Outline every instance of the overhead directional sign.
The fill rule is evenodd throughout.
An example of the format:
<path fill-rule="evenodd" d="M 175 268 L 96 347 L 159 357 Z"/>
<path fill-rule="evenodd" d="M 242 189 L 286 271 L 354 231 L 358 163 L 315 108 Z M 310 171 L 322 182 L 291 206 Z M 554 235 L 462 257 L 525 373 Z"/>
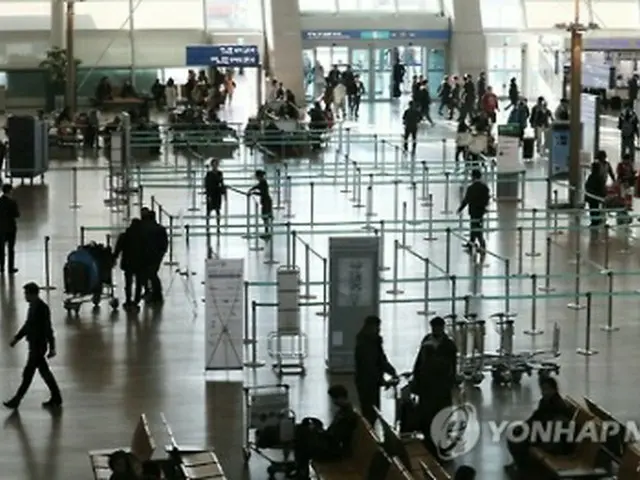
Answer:
<path fill-rule="evenodd" d="M 192 66 L 236 67 L 260 67 L 260 61 L 259 48 L 255 45 L 224 44 L 226 45 L 191 45 L 186 47 L 186 66 Z"/>
<path fill-rule="evenodd" d="M 416 40 L 449 40 L 451 33 L 447 30 L 306 30 L 302 32 L 303 40 L 405 40 L 409 41 Z"/>

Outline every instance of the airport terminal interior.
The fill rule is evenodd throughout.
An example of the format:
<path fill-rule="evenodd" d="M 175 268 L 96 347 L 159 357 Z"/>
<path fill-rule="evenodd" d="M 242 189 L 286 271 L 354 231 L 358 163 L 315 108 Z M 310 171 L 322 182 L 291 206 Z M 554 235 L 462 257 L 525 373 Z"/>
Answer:
<path fill-rule="evenodd" d="M 583 405 L 586 397 L 621 423 L 638 420 L 634 367 L 640 330 L 636 310 L 640 297 L 637 200 L 606 218 L 607 227 L 590 228 L 588 209 L 549 208 L 572 197 L 566 177 L 554 175 L 575 131 L 549 125 L 541 151 L 524 153 L 533 143 L 528 125 L 522 142 L 498 127 L 512 122 L 509 84 L 512 78 L 531 107 L 543 95 L 552 113 L 567 94 L 571 75 L 567 28 L 583 31 L 582 129 L 579 175 L 581 185 L 598 150 L 604 150 L 615 170 L 622 157 L 618 106 L 633 98 L 631 85 L 640 52 L 640 3 L 636 0 L 592 0 L 579 2 L 577 26 L 573 1 L 521 0 L 192 0 L 14 1 L 0 1 L 0 100 L 9 148 L 1 173 L 19 207 L 15 269 L 0 274 L 0 398 L 8 401 L 19 385 L 27 355 L 27 344 L 9 345 L 27 316 L 22 285 L 35 281 L 50 308 L 58 355 L 49 362 L 64 397 L 61 409 L 40 408 L 50 394 L 38 374 L 19 408 L 3 413 L 0 458 L 2 478 L 33 480 L 109 478 L 111 470 L 91 459 L 90 451 L 136 447 L 131 437 L 143 413 L 154 444 L 140 460 L 168 458 L 164 448 L 214 452 L 220 472 L 186 466 L 184 478 L 268 479 L 269 459 L 282 459 L 282 449 L 254 451 L 256 411 L 320 419 L 327 425 L 333 416 L 328 387 L 343 384 L 358 409 L 353 367 L 355 336 L 368 314 L 379 314 L 385 354 L 398 373 L 411 371 L 432 317 L 445 317 L 460 354 L 458 364 L 467 378 L 456 390 L 454 403 L 474 406 L 481 429 L 479 440 L 459 450 L 432 478 L 452 478 L 459 465 L 473 466 L 481 480 L 526 478 L 504 467 L 513 462 L 503 439 L 493 436 L 488 423 L 527 419 L 540 400 L 539 378 L 552 374 L 561 391 Z M 65 266 L 76 249 L 91 242 L 110 246 L 146 206 L 168 231 L 169 245 L 159 272 L 165 301 L 124 309 L 124 277 L 117 263 L 113 270 L 113 293 L 107 287 L 96 309 L 90 296 L 82 305 L 65 292 Z M 475 157 L 492 197 L 484 222 L 486 254 L 465 250 L 470 225 L 466 212 L 458 213 L 471 171 L 455 153 L 461 145 L 458 118 L 439 108 L 438 88 L 445 75 L 478 77 L 482 71 L 500 100 L 496 123 L 490 131 L 498 146 Z M 353 69 L 364 87 L 359 116 L 334 112 L 318 146 L 308 134 L 305 112 L 324 96 L 325 78 L 333 67 Z M 190 70 L 210 73 L 215 65 L 230 69 L 223 83 L 234 95 L 216 107 L 215 130 L 191 129 L 183 113 L 193 108 L 184 88 Z M 49 78 L 53 48 L 68 49 L 77 60 L 73 114 L 98 110 L 95 126 L 107 131 L 93 147 L 76 138 L 76 117 L 61 126 L 60 109 L 70 104 L 68 91 Z M 412 98 L 412 77 L 423 77 L 433 98 L 430 122 L 419 124 L 415 155 L 403 150 L 403 116 Z M 45 136 L 29 133 L 41 157 L 37 175 L 23 174 L 13 141 L 11 121 L 28 116 L 45 117 Z M 275 146 L 261 128 L 274 79 L 294 94 L 301 120 L 272 120 L 282 129 Z M 217 226 L 215 213 L 208 215 L 203 183 L 212 158 L 218 159 L 227 189 Z M 246 195 L 264 169 L 274 206 L 270 235 L 265 235 L 258 197 Z M 381 418 L 394 428 L 399 421 L 401 384 L 381 390 Z M 121 92 L 126 82 L 133 85 L 135 101 L 96 103 L 102 77 Z M 124 113 L 132 105 L 145 104 L 150 134 Z M 363 476 L 367 463 L 356 478 L 429 478 L 417 467 L 396 477 Z M 373 428 L 381 441 L 388 434 L 379 421 Z M 165 86 L 172 78 L 178 86 L 172 100 Z M 159 102 L 152 85 L 157 78 L 164 89 Z M 403 78 L 394 78 L 396 64 L 403 64 Z M 617 478 L 609 470 L 589 478 Z M 258 131 L 246 127 L 259 114 Z M 317 478 L 352 478 L 340 473 Z"/>

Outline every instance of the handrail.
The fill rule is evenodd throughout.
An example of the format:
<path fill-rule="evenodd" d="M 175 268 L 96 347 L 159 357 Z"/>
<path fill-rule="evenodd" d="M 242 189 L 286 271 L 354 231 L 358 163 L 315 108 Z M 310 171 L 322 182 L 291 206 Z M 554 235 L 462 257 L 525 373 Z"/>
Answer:
<path fill-rule="evenodd" d="M 299 236 L 297 231 L 293 230 L 291 233 L 294 239 L 299 241 L 305 248 L 306 249 L 320 260 L 326 260 L 326 257 L 325 257 L 320 254 L 312 247 L 311 247 L 309 243 L 305 241 Z"/>

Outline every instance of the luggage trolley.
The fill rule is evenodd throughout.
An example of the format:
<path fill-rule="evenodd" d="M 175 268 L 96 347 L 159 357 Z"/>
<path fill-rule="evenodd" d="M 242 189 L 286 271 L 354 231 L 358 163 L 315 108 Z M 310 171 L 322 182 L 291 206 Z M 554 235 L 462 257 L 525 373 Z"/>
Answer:
<path fill-rule="evenodd" d="M 254 452 L 269 462 L 267 472 L 269 480 L 274 479 L 277 473 L 284 473 L 287 478 L 293 478 L 296 473 L 296 465 L 291 456 L 293 450 L 296 421 L 295 413 L 291 410 L 289 396 L 290 386 L 285 384 L 244 387 L 245 411 L 245 436 L 243 450 L 245 465 L 249 462 L 252 452 Z M 283 459 L 275 459 L 270 453 L 277 450 L 281 451 Z"/>
<path fill-rule="evenodd" d="M 98 308 L 102 300 L 107 300 L 114 311 L 119 307 L 119 300 L 115 295 L 112 272 L 113 268 L 113 254 L 110 246 L 92 242 L 79 247 L 68 255 L 64 268 L 64 292 L 66 296 L 63 301 L 63 305 L 69 315 L 73 312 L 77 317 L 82 304 L 92 302 L 95 312 Z"/>

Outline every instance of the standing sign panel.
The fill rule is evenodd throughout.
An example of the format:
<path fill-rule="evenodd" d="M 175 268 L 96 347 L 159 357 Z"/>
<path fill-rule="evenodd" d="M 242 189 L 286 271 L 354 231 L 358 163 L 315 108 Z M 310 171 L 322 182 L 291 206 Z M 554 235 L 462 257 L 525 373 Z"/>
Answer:
<path fill-rule="evenodd" d="M 552 124 L 550 131 L 551 138 L 550 142 L 549 163 L 549 178 L 564 178 L 568 177 L 570 156 L 570 135 L 571 137 L 570 125 L 568 121 L 557 121 Z"/>
<path fill-rule="evenodd" d="M 519 125 L 515 124 L 498 125 L 497 167 L 496 186 L 496 199 L 500 201 L 516 201 L 520 198 L 519 193 L 519 176 L 523 169 L 520 159 L 520 143 L 521 129 Z"/>
<path fill-rule="evenodd" d="M 380 298 L 379 261 L 379 239 L 374 237 L 335 237 L 329 239 L 329 278 L 330 282 L 329 299 L 329 330 L 327 367 L 330 372 L 343 373 L 352 373 L 355 367 L 354 362 L 355 340 L 365 318 L 370 315 L 379 315 Z"/>
<path fill-rule="evenodd" d="M 234 370 L 243 368 L 243 345 L 244 265 L 244 259 L 207 259 L 205 265 L 206 276 L 205 289 L 205 370 Z"/>
<path fill-rule="evenodd" d="M 599 133 L 600 123 L 599 119 L 600 111 L 600 107 L 599 96 L 586 93 L 581 93 L 581 100 L 582 134 L 582 151 L 589 153 L 593 157 L 599 149 Z"/>

